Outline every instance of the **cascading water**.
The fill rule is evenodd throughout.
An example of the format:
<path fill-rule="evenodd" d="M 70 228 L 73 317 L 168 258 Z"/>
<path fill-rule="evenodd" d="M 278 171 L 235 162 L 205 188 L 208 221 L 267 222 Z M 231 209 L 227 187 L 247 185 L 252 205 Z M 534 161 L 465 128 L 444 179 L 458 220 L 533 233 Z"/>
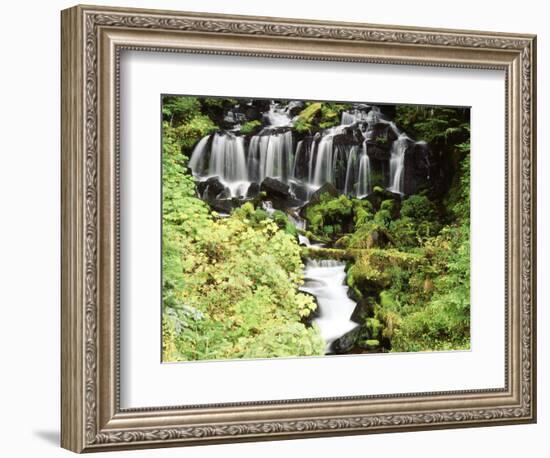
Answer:
<path fill-rule="evenodd" d="M 333 143 L 333 138 L 336 133 L 336 129 L 331 129 L 326 135 L 322 137 L 318 145 L 312 182 L 315 186 L 319 187 L 326 183 L 333 183 L 333 156 L 334 152 Z"/>
<path fill-rule="evenodd" d="M 357 105 L 341 114 L 340 125 L 324 129 L 313 136 L 302 138 L 296 142 L 293 136 L 292 126 L 297 118 L 290 113 L 302 103 L 294 101 L 284 105 L 272 102 L 262 116 L 264 126 L 259 132 L 251 136 L 240 135 L 240 123 L 230 130 L 216 132 L 201 139 L 196 146 L 189 161 L 189 166 L 200 181 L 216 176 L 227 190 L 224 196 L 244 198 L 251 183 L 261 183 L 266 178 L 273 178 L 291 186 L 291 190 L 302 189 L 302 199 L 308 200 L 313 192 L 326 183 L 332 183 L 339 191 L 351 196 L 364 197 L 372 191 L 373 182 L 372 178 L 373 166 L 367 148 L 367 143 L 373 140 L 373 130 L 376 125 L 387 124 L 399 138 L 392 144 L 389 165 L 389 190 L 403 194 L 404 158 L 407 143 L 394 124 L 387 120 L 377 106 Z M 236 111 L 229 118 L 241 120 L 244 115 Z"/>
<path fill-rule="evenodd" d="M 203 172 L 205 169 L 205 164 L 207 149 L 207 145 L 211 137 L 209 136 L 204 136 L 199 142 L 196 146 L 193 152 L 189 161 L 188 165 L 194 172 L 199 173 Z"/>
<path fill-rule="evenodd" d="M 241 135 L 241 126 L 248 120 L 237 105 L 226 118 L 232 129 L 219 131 L 204 137 L 197 143 L 188 164 L 196 178 L 201 181 L 216 177 L 220 183 L 210 188 L 210 183 L 205 185 L 203 195 L 212 200 L 211 189 L 215 189 L 215 199 L 244 198 L 248 195 L 251 184 L 256 183 L 256 194 L 267 177 L 288 185 L 293 195 L 293 202 L 308 201 L 316 190 L 330 182 L 338 191 L 350 196 L 364 198 L 371 193 L 376 182 L 373 176 L 383 176 L 382 180 L 388 183 L 388 190 L 404 195 L 405 183 L 405 156 L 413 142 L 382 114 L 378 107 L 359 104 L 341 114 L 340 125 L 326 128 L 309 135 L 293 136 L 293 126 L 297 119 L 291 115 L 297 107 L 303 106 L 302 102 L 291 102 L 285 105 L 273 102 L 260 115 L 263 122 L 261 130 L 251 135 Z M 318 325 L 330 353 L 333 342 L 358 326 L 350 318 L 357 304 L 348 297 L 345 282 L 345 264 L 334 260 L 310 260 L 306 261 L 304 274 L 306 281 L 301 289 L 316 296 L 320 315 L 313 321 Z M 310 242 L 306 234 L 306 222 L 300 215 L 300 207 L 294 203 L 285 209 L 289 219 L 298 230 L 298 242 L 309 250 L 324 248 L 322 244 Z M 271 218 L 278 207 L 276 199 L 272 202 L 264 199 L 261 205 Z M 418 142 L 421 147 L 426 148 L 426 143 Z"/>
<path fill-rule="evenodd" d="M 356 306 L 355 302 L 350 299 L 347 294 L 348 288 L 345 284 L 345 263 L 333 260 L 308 260 L 305 269 L 305 285 L 300 289 L 316 296 L 319 307 L 319 316 L 313 320 L 318 326 L 322 336 L 326 343 L 326 351 L 330 352 L 332 343 L 340 337 L 358 326 L 350 318 Z"/>
<path fill-rule="evenodd" d="M 411 141 L 405 134 L 400 134 L 397 140 L 393 144 L 391 149 L 390 164 L 390 185 L 389 190 L 396 193 L 404 194 L 404 173 L 405 153 Z"/>
<path fill-rule="evenodd" d="M 290 114 L 289 114 L 294 107 L 298 106 L 301 103 L 297 101 L 291 101 L 285 106 L 281 106 L 280 104 L 273 102 L 270 104 L 270 108 L 268 112 L 263 115 L 267 119 L 268 125 L 276 127 L 291 126 L 292 124 L 292 120 Z"/>
<path fill-rule="evenodd" d="M 356 193 L 358 197 L 363 197 L 369 194 L 371 186 L 371 176 L 370 161 L 369 157 L 367 153 L 367 145 L 366 140 L 363 144 L 363 151 L 360 158 L 359 165 L 358 180 L 357 187 L 357 193 Z"/>
<path fill-rule="evenodd" d="M 367 121 L 368 117 L 368 113 L 363 110 L 356 109 L 351 111 L 343 111 L 341 119 L 341 125 L 351 125 L 357 122 Z"/>

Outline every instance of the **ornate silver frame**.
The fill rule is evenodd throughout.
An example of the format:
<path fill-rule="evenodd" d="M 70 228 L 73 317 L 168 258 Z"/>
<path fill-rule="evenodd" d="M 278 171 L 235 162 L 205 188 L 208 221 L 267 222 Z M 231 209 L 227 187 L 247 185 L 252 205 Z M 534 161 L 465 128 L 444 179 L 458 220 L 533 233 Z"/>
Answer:
<path fill-rule="evenodd" d="M 61 445 L 75 452 L 353 434 L 534 422 L 536 418 L 536 333 L 535 318 L 536 292 L 536 209 L 535 114 L 536 36 L 526 35 L 282 19 L 85 6 L 78 6 L 62 11 L 62 408 Z M 262 402 L 252 403 L 123 410 L 119 406 L 118 341 L 118 62 L 122 49 L 164 52 L 208 53 L 303 59 L 505 70 L 506 76 L 506 285 L 506 386 L 501 390 L 485 390 Z"/>

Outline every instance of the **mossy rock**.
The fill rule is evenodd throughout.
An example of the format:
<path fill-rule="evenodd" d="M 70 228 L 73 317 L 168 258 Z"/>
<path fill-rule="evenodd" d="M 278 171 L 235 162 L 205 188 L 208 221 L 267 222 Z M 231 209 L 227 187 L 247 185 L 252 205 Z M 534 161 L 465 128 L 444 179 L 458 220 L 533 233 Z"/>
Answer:
<path fill-rule="evenodd" d="M 314 259 L 332 259 L 342 261 L 353 260 L 353 255 L 345 250 L 326 248 L 313 248 L 303 247 L 302 250 L 302 255 L 307 258 Z"/>
<path fill-rule="evenodd" d="M 376 318 L 372 317 L 370 317 L 365 320 L 365 326 L 366 326 L 369 338 L 374 339 L 378 339 L 382 333 L 383 327 L 382 323 Z"/>
<path fill-rule="evenodd" d="M 351 239 L 351 235 L 348 234 L 340 238 L 334 243 L 334 247 L 338 249 L 345 249 L 347 248 L 349 244 Z"/>
<path fill-rule="evenodd" d="M 398 194 L 385 189 L 379 186 L 374 186 L 373 192 L 365 198 L 371 203 L 373 208 L 376 212 L 380 210 L 383 202 L 389 200 L 395 201 L 398 206 L 400 207 L 401 200 L 401 196 Z"/>
<path fill-rule="evenodd" d="M 361 297 L 366 297 L 378 294 L 391 286 L 394 274 L 391 270 L 398 269 L 410 271 L 418 267 L 419 263 L 422 262 L 422 255 L 402 252 L 394 249 L 365 249 L 354 252 L 355 262 L 349 269 L 347 273 L 347 282 L 348 286 L 357 290 L 360 292 Z"/>
<path fill-rule="evenodd" d="M 362 340 L 358 342 L 359 346 L 368 350 L 376 350 L 380 348 L 380 344 L 379 340 L 375 339 L 365 339 L 367 340 Z"/>
<path fill-rule="evenodd" d="M 374 311 L 374 305 L 372 302 L 372 298 L 361 298 L 358 300 L 356 299 L 356 295 L 352 289 L 348 289 L 348 295 L 352 300 L 356 300 L 357 304 L 352 313 L 350 317 L 351 320 L 359 324 L 363 324 L 369 319 L 368 317 L 373 315 Z"/>

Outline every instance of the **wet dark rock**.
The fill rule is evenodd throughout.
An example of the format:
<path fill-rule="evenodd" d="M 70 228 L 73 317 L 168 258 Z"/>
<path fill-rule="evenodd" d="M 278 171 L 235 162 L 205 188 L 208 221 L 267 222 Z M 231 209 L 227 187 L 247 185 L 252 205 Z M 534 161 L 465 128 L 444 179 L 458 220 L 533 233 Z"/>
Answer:
<path fill-rule="evenodd" d="M 364 323 L 365 319 L 370 316 L 374 315 L 374 306 L 369 303 L 367 299 L 360 299 L 357 304 L 350 318 L 353 321 L 359 324 Z"/>
<path fill-rule="evenodd" d="M 300 210 L 300 216 L 305 217 L 308 208 L 316 205 L 320 203 L 322 194 L 327 194 L 333 197 L 339 197 L 340 193 L 335 186 L 331 183 L 326 183 L 317 190 L 312 194 L 309 200 Z"/>
<path fill-rule="evenodd" d="M 264 200 L 268 200 L 272 202 L 273 207 L 280 210 L 285 210 L 289 208 L 299 206 L 301 202 L 292 196 L 288 185 L 274 178 L 267 177 L 262 182 L 260 186 L 260 191 L 265 195 Z"/>
<path fill-rule="evenodd" d="M 380 105 L 379 107 L 380 111 L 384 117 L 390 119 L 394 119 L 396 116 L 396 105 Z"/>
<path fill-rule="evenodd" d="M 267 197 L 286 198 L 290 197 L 290 190 L 288 185 L 276 179 L 270 177 L 266 177 L 262 182 L 260 187 L 261 191 L 266 193 Z"/>
<path fill-rule="evenodd" d="M 299 200 L 305 203 L 308 199 L 308 191 L 306 186 L 298 183 L 291 183 L 290 186 L 291 191 L 294 196 Z"/>
<path fill-rule="evenodd" d="M 267 99 L 253 99 L 252 101 L 247 104 L 247 106 L 253 107 L 253 108 L 259 112 L 260 112 L 260 117 L 265 112 L 269 111 L 271 101 Z"/>
<path fill-rule="evenodd" d="M 227 112 L 224 118 L 224 123 L 231 125 L 243 123 L 247 121 L 247 118 L 245 114 L 241 112 L 236 108 L 234 108 L 234 109 Z"/>
<path fill-rule="evenodd" d="M 340 134 L 334 136 L 333 141 L 333 145 L 361 145 L 364 140 L 364 138 L 360 130 L 349 127 L 349 128 L 344 129 L 344 132 Z"/>
<path fill-rule="evenodd" d="M 246 195 L 247 198 L 255 198 L 260 192 L 260 186 L 258 183 L 254 182 L 252 182 L 249 186 Z"/>
<path fill-rule="evenodd" d="M 437 178 L 437 171 L 441 169 L 437 163 L 437 159 L 431 150 L 428 144 L 424 142 L 418 142 L 413 144 L 407 150 L 405 155 L 404 174 L 404 193 L 407 195 L 414 194 L 420 190 L 434 187 L 433 185 L 434 178 Z"/>
<path fill-rule="evenodd" d="M 219 176 L 216 176 L 208 178 L 209 179 L 197 183 L 197 190 L 200 196 L 205 200 L 218 198 L 216 197 L 225 191 L 225 186 L 220 180 Z"/>
<path fill-rule="evenodd" d="M 275 134 L 282 134 L 291 130 L 291 127 L 287 126 L 267 126 L 263 128 L 259 134 L 259 136 L 269 136 Z"/>
<path fill-rule="evenodd" d="M 304 107 L 304 103 L 301 101 L 291 101 L 288 106 L 288 113 L 291 118 L 297 115 L 301 112 Z"/>
<path fill-rule="evenodd" d="M 340 193 L 332 183 L 326 183 L 313 193 L 309 201 L 309 205 L 315 205 L 321 202 L 321 195 L 328 194 L 333 197 L 339 197 Z"/>
<path fill-rule="evenodd" d="M 357 326 L 333 342 L 330 348 L 331 351 L 336 354 L 343 354 L 348 353 L 355 347 L 356 341 L 360 338 L 361 334 L 361 327 Z"/>
<path fill-rule="evenodd" d="M 208 199 L 206 201 L 212 210 L 224 214 L 230 214 L 233 209 L 240 205 L 231 199 Z"/>
<path fill-rule="evenodd" d="M 369 105 L 364 103 L 357 103 L 353 105 L 353 108 L 357 110 L 367 112 L 371 110 L 372 108 L 373 107 Z"/>
<path fill-rule="evenodd" d="M 375 187 L 372 193 L 368 195 L 365 199 L 369 201 L 372 205 L 375 212 L 377 212 L 380 208 L 381 203 L 385 200 L 393 200 L 395 205 L 398 205 L 400 209 L 401 196 L 388 190 L 379 187 Z"/>
<path fill-rule="evenodd" d="M 379 122 L 374 124 L 369 132 L 369 142 L 375 143 L 382 147 L 389 148 L 393 142 L 399 137 L 390 123 Z"/>
<path fill-rule="evenodd" d="M 370 159 L 373 159 L 381 161 L 389 161 L 391 154 L 389 149 L 372 142 L 367 142 L 367 153 Z"/>

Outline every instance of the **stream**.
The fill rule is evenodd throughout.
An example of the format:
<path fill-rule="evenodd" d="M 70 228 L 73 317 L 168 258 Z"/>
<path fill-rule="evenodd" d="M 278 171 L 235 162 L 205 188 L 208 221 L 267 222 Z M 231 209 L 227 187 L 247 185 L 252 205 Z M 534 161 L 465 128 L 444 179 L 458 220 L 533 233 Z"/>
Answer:
<path fill-rule="evenodd" d="M 346 295 L 348 288 L 345 283 L 345 263 L 333 260 L 308 260 L 305 267 L 305 283 L 300 289 L 315 296 L 319 307 L 318 316 L 312 321 L 318 325 L 322 336 L 326 343 L 326 353 L 331 353 L 331 346 L 334 341 L 359 325 L 350 319 L 357 304 Z"/>
<path fill-rule="evenodd" d="M 277 208 L 283 210 L 298 230 L 298 242 L 311 250 L 324 247 L 305 236 L 306 222 L 299 211 L 323 185 L 330 184 L 339 193 L 352 197 L 363 198 L 372 192 L 373 176 L 384 176 L 387 189 L 403 196 L 405 187 L 405 156 L 413 151 L 426 151 L 426 143 L 411 141 L 378 107 L 357 103 L 351 108 L 342 112 L 339 124 L 325 128 L 315 134 L 296 136 L 292 128 L 297 119 L 296 108 L 303 109 L 303 103 L 298 101 L 281 104 L 273 101 L 262 110 L 262 128 L 250 134 L 242 134 L 239 118 L 247 119 L 244 113 L 252 102 L 242 106 L 238 104 L 227 115 L 233 127 L 219 130 L 202 138 L 193 150 L 189 165 L 196 179 L 204 185 L 200 195 L 222 214 L 229 214 L 234 201 L 241 202 L 255 198 L 262 191 L 272 197 L 262 201 L 262 208 L 272 217 Z M 313 319 L 326 343 L 326 353 L 333 353 L 335 341 L 359 325 L 350 319 L 357 304 L 348 297 L 348 288 L 345 282 L 345 263 L 329 259 L 306 259 L 304 271 L 305 283 L 300 289 L 314 296 L 318 303 L 317 317 Z"/>

